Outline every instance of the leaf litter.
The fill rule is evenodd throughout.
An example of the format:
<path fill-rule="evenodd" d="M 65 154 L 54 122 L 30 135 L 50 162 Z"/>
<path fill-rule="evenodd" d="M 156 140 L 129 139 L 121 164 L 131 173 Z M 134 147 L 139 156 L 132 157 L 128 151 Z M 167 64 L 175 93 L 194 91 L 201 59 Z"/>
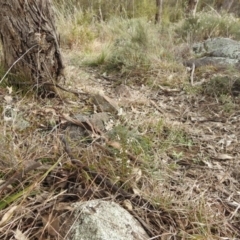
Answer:
<path fill-rule="evenodd" d="M 127 86 L 130 93 L 117 95 L 114 82 L 110 82 L 94 71 L 75 68 L 76 76 L 70 83 L 76 91 L 85 93 L 77 96 L 69 93 L 67 102 L 60 99 L 30 99 L 26 97 L 20 100 L 12 91 L 0 97 L 18 109 L 31 124 L 21 131 L 14 129 L 14 122 L 4 126 L 4 119 L 0 121 L 5 130 L 1 138 L 2 148 L 0 171 L 4 181 L 0 187 L 1 194 L 0 239 L 53 239 L 65 239 L 72 222 L 67 220 L 72 215 L 71 203 L 78 201 L 85 201 L 96 198 L 101 198 L 116 201 L 128 210 L 141 224 L 151 239 L 240 239 L 240 183 L 239 144 L 240 128 L 238 123 L 240 118 L 239 99 L 236 100 L 234 112 L 230 114 L 223 110 L 223 106 L 215 98 L 198 94 L 190 94 L 183 90 L 160 87 L 154 90 L 147 86 Z M 84 114 L 89 117 L 94 111 L 98 111 L 91 100 L 91 96 L 99 90 L 122 106 L 122 115 L 112 117 L 111 122 L 105 123 L 105 130 L 99 130 L 95 123 L 75 118 L 75 114 Z M 66 130 L 70 124 L 86 130 L 77 141 L 69 135 Z M 18 207 L 26 210 L 17 211 Z"/>

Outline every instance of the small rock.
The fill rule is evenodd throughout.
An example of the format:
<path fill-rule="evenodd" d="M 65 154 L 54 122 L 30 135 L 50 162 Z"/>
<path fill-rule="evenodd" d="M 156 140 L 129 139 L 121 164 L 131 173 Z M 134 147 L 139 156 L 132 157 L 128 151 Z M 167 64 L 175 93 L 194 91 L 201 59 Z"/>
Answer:
<path fill-rule="evenodd" d="M 117 103 L 112 99 L 103 94 L 98 93 L 98 94 L 93 95 L 93 103 L 97 105 L 101 112 L 105 112 L 116 113 L 114 114 L 118 113 L 119 107 Z"/>
<path fill-rule="evenodd" d="M 101 200 L 93 200 L 82 203 L 75 203 L 71 206 L 74 208 L 73 212 L 76 220 L 71 227 L 71 232 L 67 240 L 133 240 L 145 240 L 149 238 L 145 231 L 140 224 L 129 212 L 124 209 L 119 205 L 115 203 Z"/>
<path fill-rule="evenodd" d="M 125 97 L 130 98 L 131 96 L 132 95 L 130 90 L 129 87 L 123 84 L 122 84 L 118 86 L 117 86 L 115 90 L 117 95 L 117 96 L 121 98 L 121 97 Z"/>
<path fill-rule="evenodd" d="M 220 65 L 224 66 L 229 65 L 236 66 L 236 68 L 239 64 L 240 56 L 240 42 L 227 38 L 211 38 L 213 39 L 208 39 L 203 42 L 193 44 L 193 50 L 199 57 L 200 58 L 190 59 L 188 60 L 183 62 L 185 66 L 191 67 L 195 63 L 195 67 L 199 67 L 209 65 L 215 65 L 213 66 Z"/>
<path fill-rule="evenodd" d="M 26 130 L 29 126 L 30 128 L 30 123 L 23 118 L 22 116 L 18 116 L 18 117 L 15 122 L 15 128 L 21 131 L 22 131 Z"/>
<path fill-rule="evenodd" d="M 108 113 L 104 112 L 99 112 L 101 113 L 96 113 L 90 116 L 89 119 L 90 122 L 93 126 L 98 128 L 99 130 L 104 131 L 105 129 L 105 125 L 109 120 L 110 122 L 110 115 Z"/>
<path fill-rule="evenodd" d="M 198 54 L 205 54 L 212 57 L 220 57 L 234 59 L 240 59 L 240 42 L 227 38 L 223 38 L 219 37 L 220 38 L 216 38 L 208 39 L 203 42 L 193 44 L 193 51 Z"/>
<path fill-rule="evenodd" d="M 66 137 L 70 139 L 71 140 L 75 141 L 84 140 L 82 139 L 91 136 L 91 129 L 84 127 L 84 124 L 90 123 L 92 126 L 94 128 L 103 132 L 106 130 L 106 126 L 109 121 L 111 120 L 111 116 L 108 113 L 104 112 L 99 112 L 101 113 L 96 113 L 89 116 L 81 114 L 76 114 L 73 118 L 77 120 L 83 124 L 83 126 L 77 125 L 73 123 L 69 124 L 70 125 L 66 127 L 65 132 Z"/>

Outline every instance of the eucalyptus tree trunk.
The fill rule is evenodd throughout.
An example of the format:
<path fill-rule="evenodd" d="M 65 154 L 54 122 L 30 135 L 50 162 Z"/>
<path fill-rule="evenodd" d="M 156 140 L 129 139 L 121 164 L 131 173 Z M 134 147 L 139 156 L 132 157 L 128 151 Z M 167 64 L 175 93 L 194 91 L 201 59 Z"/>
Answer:
<path fill-rule="evenodd" d="M 161 17 L 162 13 L 162 10 L 163 0 L 156 0 L 156 9 L 155 20 L 155 24 L 160 23 L 161 21 L 162 15 Z"/>
<path fill-rule="evenodd" d="M 17 82 L 18 85 L 25 84 L 30 84 L 37 87 L 55 85 L 63 76 L 63 65 L 62 58 L 59 47 L 59 39 L 56 31 L 51 0 L 0 0 L 0 37 L 3 48 L 4 59 L 3 59 L 5 70 L 8 72 L 13 84 L 21 78 L 21 82 Z"/>

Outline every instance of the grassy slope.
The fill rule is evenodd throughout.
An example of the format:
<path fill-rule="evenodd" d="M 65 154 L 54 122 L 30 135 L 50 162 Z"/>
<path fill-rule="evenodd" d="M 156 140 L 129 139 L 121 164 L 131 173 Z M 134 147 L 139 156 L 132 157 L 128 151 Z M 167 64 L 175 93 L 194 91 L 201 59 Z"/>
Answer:
<path fill-rule="evenodd" d="M 200 23 L 206 28 L 199 33 L 200 26 L 187 20 L 172 26 L 156 26 L 144 19 L 113 19 L 107 22 L 93 23 L 80 10 L 65 18 L 59 11 L 58 25 L 62 38 L 62 45 L 66 63 L 67 88 L 84 92 L 77 97 L 70 93 L 61 93 L 63 99 L 37 99 L 31 92 L 22 94 L 5 87 L 1 87 L 0 97 L 3 104 L 1 109 L 4 116 L 7 107 L 11 106 L 12 119 L 1 118 L 0 171 L 3 180 L 8 183 L 1 192 L 0 212 L 1 239 L 9 239 L 14 235 L 23 233 L 30 239 L 46 239 L 48 235 L 53 239 L 62 239 L 66 235 L 61 230 L 65 223 L 60 216 L 69 212 L 68 206 L 72 202 L 98 198 L 114 199 L 139 218 L 152 239 L 236 239 L 240 238 L 239 221 L 239 153 L 238 138 L 240 130 L 238 125 L 239 113 L 239 98 L 232 97 L 228 91 L 219 93 L 214 85 L 195 87 L 190 86 L 187 73 L 180 61 L 191 54 L 187 41 L 201 40 L 211 33 L 211 36 L 226 35 L 231 27 L 231 17 L 221 17 L 222 25 L 205 26 L 206 15 L 199 13 Z M 116 99 L 116 88 L 122 83 L 128 85 L 131 93 L 127 98 L 118 99 L 118 103 L 123 109 L 124 114 L 114 119 L 113 123 L 108 123 L 109 133 L 107 142 L 100 138 L 93 141 L 83 138 L 76 142 L 69 139 L 63 139 L 65 119 L 62 114 L 92 113 L 94 109 L 91 99 L 91 93 L 104 90 L 108 96 Z M 194 82 L 206 76 L 208 80 L 214 75 L 217 82 L 216 69 L 209 68 L 196 71 Z M 22 132 L 18 119 L 25 119 L 30 124 Z M 189 24 L 195 28 L 191 31 L 187 31 Z M 234 25 L 239 22 L 233 18 Z"/>

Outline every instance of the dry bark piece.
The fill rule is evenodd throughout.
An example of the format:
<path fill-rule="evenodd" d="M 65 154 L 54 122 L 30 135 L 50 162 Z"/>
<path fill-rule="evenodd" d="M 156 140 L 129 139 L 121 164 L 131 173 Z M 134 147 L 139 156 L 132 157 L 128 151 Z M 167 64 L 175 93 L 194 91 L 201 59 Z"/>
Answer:
<path fill-rule="evenodd" d="M 218 154 L 215 156 L 215 159 L 220 160 L 224 160 L 222 161 L 227 160 L 232 160 L 233 158 L 233 157 L 227 154 L 220 154 L 222 153 Z"/>

